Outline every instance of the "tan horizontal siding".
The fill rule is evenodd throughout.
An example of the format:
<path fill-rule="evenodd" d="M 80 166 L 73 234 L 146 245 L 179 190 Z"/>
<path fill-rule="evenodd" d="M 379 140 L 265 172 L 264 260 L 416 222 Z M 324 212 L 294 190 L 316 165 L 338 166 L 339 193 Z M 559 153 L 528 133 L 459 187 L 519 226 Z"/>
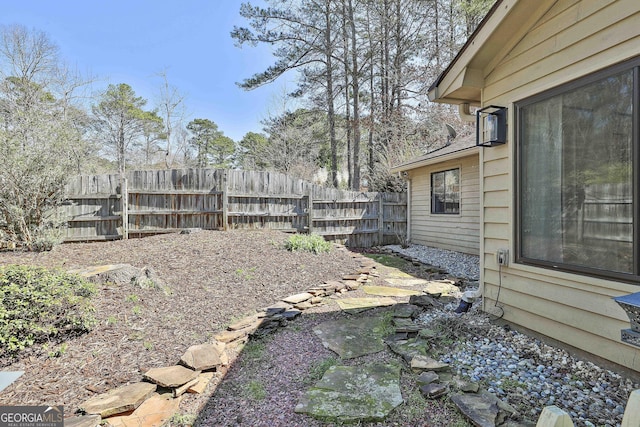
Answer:
<path fill-rule="evenodd" d="M 640 291 L 638 286 L 514 263 L 516 229 L 513 223 L 515 210 L 513 182 L 516 146 L 513 107 L 517 101 L 640 54 L 640 9 L 637 0 L 600 1 L 596 0 L 558 0 L 508 52 L 500 52 L 501 60 L 490 64 L 485 70 L 484 105 L 503 105 L 509 107 L 509 142 L 503 146 L 484 150 L 482 168 L 483 204 L 482 277 L 484 285 L 485 309 L 491 311 L 500 285 L 500 305 L 504 305 L 505 319 L 640 372 L 640 361 L 637 348 L 620 342 L 620 329 L 629 327 L 627 315 L 611 298 L 617 296 Z M 501 248 L 510 249 L 510 264 L 499 272 L 494 253 Z"/>
<path fill-rule="evenodd" d="M 636 0 L 619 0 L 601 11 L 602 16 L 597 15 L 587 24 L 579 22 L 566 28 L 550 28 L 558 33 L 542 46 L 538 45 L 512 60 L 502 64 L 486 77 L 485 95 L 489 98 L 498 98 L 507 95 L 513 100 L 528 96 L 567 81 L 637 55 L 637 41 L 638 21 L 640 14 L 637 9 Z"/>
<path fill-rule="evenodd" d="M 473 254 L 479 254 L 479 223 L 480 201 L 479 189 L 480 185 L 478 155 L 474 155 L 459 159 L 424 167 L 411 171 L 411 241 L 414 243 Z M 431 173 L 454 168 L 460 168 L 460 181 L 461 185 L 460 196 L 460 213 L 451 215 L 443 214 L 431 214 Z"/>

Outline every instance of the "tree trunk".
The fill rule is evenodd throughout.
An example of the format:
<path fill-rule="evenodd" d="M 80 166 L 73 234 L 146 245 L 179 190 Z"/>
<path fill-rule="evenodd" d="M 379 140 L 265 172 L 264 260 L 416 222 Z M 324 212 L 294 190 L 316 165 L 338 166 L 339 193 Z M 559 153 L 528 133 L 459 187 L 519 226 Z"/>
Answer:
<path fill-rule="evenodd" d="M 352 78 L 353 96 L 353 177 L 352 188 L 357 191 L 360 189 L 360 118 L 359 95 L 360 90 L 359 83 L 359 72 L 357 46 L 357 37 L 352 0 L 348 0 L 348 10 L 351 33 Z"/>
<path fill-rule="evenodd" d="M 371 30 L 371 25 L 369 13 L 367 9 L 367 24 L 370 56 L 369 73 L 370 108 L 369 115 L 368 156 L 369 157 L 368 164 L 369 181 L 371 182 L 374 171 L 374 164 L 375 160 L 374 155 L 374 145 L 375 119 L 375 76 L 374 57 L 375 47 Z"/>
<path fill-rule="evenodd" d="M 350 104 L 350 93 L 349 88 L 350 84 L 349 79 L 349 37 L 347 29 L 347 19 L 346 2 L 343 0 L 342 5 L 343 23 L 342 21 L 343 39 L 343 50 L 344 48 L 343 60 L 345 69 L 344 72 L 344 85 L 345 107 L 346 136 L 347 172 L 348 177 L 347 181 L 348 188 L 352 188 L 353 178 L 352 149 L 351 115 Z"/>
<path fill-rule="evenodd" d="M 338 168 L 337 153 L 337 142 L 335 128 L 335 116 L 334 103 L 333 74 L 331 28 L 331 19 L 330 0 L 325 0 L 325 48 L 326 70 L 326 97 L 328 116 L 328 122 L 330 138 L 331 162 L 331 179 L 332 185 L 337 189 L 339 185 L 337 173 Z"/>

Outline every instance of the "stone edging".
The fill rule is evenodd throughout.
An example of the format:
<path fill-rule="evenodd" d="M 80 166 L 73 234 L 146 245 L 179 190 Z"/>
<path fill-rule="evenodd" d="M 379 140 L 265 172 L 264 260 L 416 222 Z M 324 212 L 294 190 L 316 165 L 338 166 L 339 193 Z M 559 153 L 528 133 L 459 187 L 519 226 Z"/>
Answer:
<path fill-rule="evenodd" d="M 377 277 L 374 261 L 360 254 L 352 254 L 352 258 L 360 261 L 360 268 L 353 274 L 344 276 L 341 281 L 328 281 L 321 285 L 312 287 L 305 292 L 289 296 L 242 319 L 228 326 L 226 330 L 214 335 L 212 342 L 191 346 L 176 365 L 151 369 L 144 374 L 142 382 L 128 384 L 90 398 L 82 404 L 78 410 L 82 415 L 65 419 L 65 426 L 78 427 L 96 427 L 106 422 L 114 426 L 123 426 L 138 423 L 142 425 L 160 425 L 175 414 L 185 393 L 199 394 L 204 392 L 214 376 L 214 372 L 221 373 L 223 377 L 250 337 L 263 337 L 296 318 L 305 310 L 325 303 L 325 299 L 356 289 L 362 284 L 370 282 L 369 276 Z M 338 250 L 348 251 L 344 246 L 335 245 Z"/>

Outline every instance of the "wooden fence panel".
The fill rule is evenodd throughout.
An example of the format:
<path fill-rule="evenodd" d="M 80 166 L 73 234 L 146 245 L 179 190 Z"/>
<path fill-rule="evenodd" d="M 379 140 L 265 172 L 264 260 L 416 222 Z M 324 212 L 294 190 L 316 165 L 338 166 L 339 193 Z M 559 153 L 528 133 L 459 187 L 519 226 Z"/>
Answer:
<path fill-rule="evenodd" d="M 251 229 L 264 228 L 295 232 L 313 232 L 323 235 L 327 240 L 338 241 L 354 247 L 369 247 L 374 245 L 396 243 L 399 237 L 406 233 L 406 194 L 366 193 L 327 188 L 274 172 L 201 169 L 176 169 L 170 170 L 132 171 L 126 174 L 128 232 L 133 236 L 175 231 L 187 228 L 218 229 Z M 65 241 L 100 240 L 121 237 L 123 232 L 120 176 L 116 175 L 76 176 L 67 187 L 68 203 L 63 207 L 69 224 Z"/>
<path fill-rule="evenodd" d="M 382 193 L 381 196 L 383 200 L 383 223 L 382 227 L 383 231 L 383 235 L 382 244 L 385 245 L 405 242 L 407 238 L 407 200 L 406 193 Z"/>
<path fill-rule="evenodd" d="M 104 240 L 120 238 L 121 232 L 121 198 L 117 195 L 107 195 L 96 194 L 94 195 L 77 195 L 71 198 L 67 199 L 61 209 L 61 215 L 67 219 L 67 224 L 65 241 L 83 241 L 89 239 Z"/>
<path fill-rule="evenodd" d="M 174 190 L 129 190 L 129 233 L 134 235 L 157 232 L 158 229 L 172 231 L 189 228 L 218 229 L 223 228 L 222 215 L 222 191 Z"/>
<path fill-rule="evenodd" d="M 308 197 L 300 195 L 250 195 L 229 194 L 227 212 L 229 228 L 238 229 L 247 229 L 266 228 L 294 232 L 304 232 L 308 226 Z"/>

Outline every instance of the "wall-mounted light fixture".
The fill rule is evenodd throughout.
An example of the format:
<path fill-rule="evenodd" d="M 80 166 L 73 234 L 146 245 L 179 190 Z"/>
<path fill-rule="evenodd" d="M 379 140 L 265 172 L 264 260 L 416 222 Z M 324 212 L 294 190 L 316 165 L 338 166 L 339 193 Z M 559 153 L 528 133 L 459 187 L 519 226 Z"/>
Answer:
<path fill-rule="evenodd" d="M 476 110 L 476 146 L 492 147 L 506 143 L 507 111 L 507 107 L 491 106 Z"/>

